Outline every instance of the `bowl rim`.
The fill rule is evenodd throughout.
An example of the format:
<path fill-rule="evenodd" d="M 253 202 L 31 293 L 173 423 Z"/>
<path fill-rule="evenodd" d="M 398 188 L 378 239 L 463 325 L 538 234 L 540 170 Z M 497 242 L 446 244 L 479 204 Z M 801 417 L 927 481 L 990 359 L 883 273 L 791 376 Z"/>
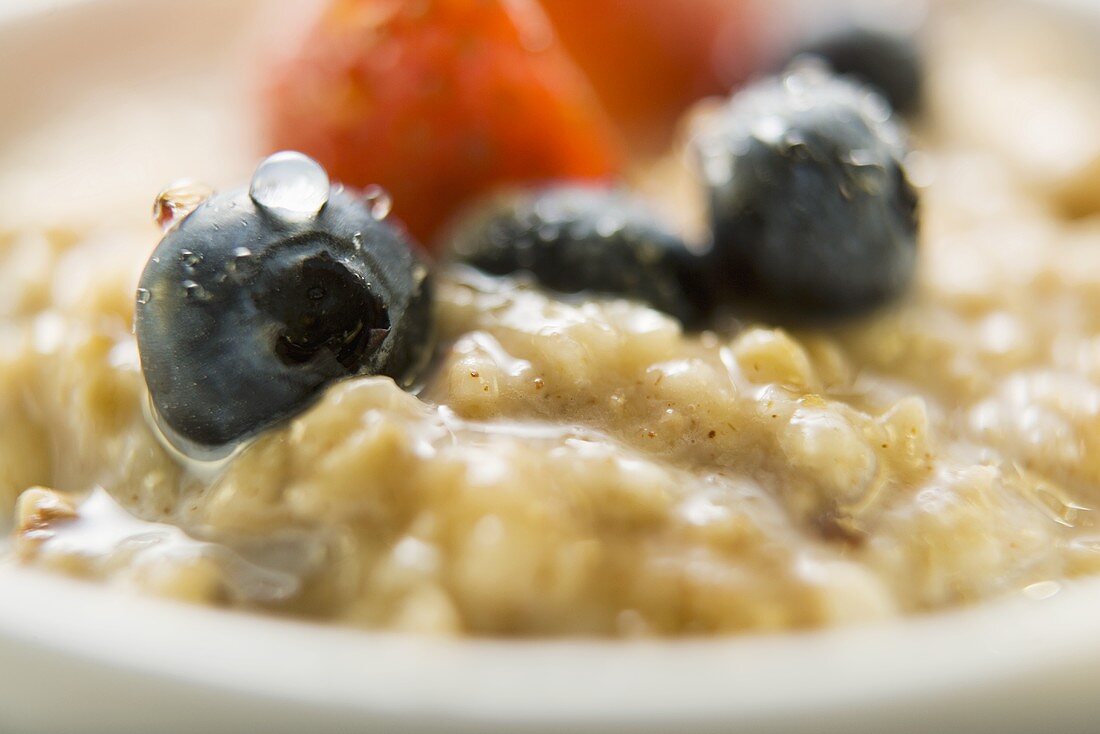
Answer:
<path fill-rule="evenodd" d="M 398 632 L 372 631 L 216 609 L 136 595 L 111 587 L 5 564 L 0 566 L 0 586 L 16 604 L 0 602 L 0 645 L 55 652 L 108 669 L 128 671 L 180 685 L 209 687 L 256 699 L 272 698 L 333 711 L 420 719 L 429 714 L 453 721 L 542 724 L 776 720 L 790 715 L 795 691 L 799 717 L 823 717 L 866 704 L 903 704 L 1007 686 L 1056 670 L 1100 661 L 1100 578 L 1068 583 L 1041 599 L 1020 595 L 972 607 L 879 623 L 812 631 L 745 636 L 638 640 L 441 638 Z"/>

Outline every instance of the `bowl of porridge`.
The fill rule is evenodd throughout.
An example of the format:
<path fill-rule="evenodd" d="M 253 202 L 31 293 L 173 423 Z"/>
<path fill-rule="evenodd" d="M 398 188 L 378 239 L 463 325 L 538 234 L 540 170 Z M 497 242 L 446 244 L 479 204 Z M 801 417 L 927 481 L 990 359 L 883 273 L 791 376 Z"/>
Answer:
<path fill-rule="evenodd" d="M 0 5 L 0 87 L 11 108 L 0 125 L 0 521 L 6 532 L 0 569 L 0 724 L 27 731 L 109 730 L 438 731 L 873 731 L 1089 729 L 1100 653 L 1100 521 L 1100 320 L 1100 152 L 1095 10 L 1069 3 L 944 2 L 905 12 L 699 1 L 667 14 L 640 95 L 600 23 L 624 46 L 651 38 L 650 0 L 626 14 L 577 4 L 345 1 L 287 10 L 269 2 L 173 4 L 104 0 L 37 9 Z"/>

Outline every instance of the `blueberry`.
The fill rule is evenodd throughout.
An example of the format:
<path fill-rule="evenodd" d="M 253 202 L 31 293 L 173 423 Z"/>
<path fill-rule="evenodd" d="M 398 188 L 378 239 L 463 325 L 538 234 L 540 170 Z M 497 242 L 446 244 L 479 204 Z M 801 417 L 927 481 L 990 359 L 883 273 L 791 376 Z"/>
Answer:
<path fill-rule="evenodd" d="M 803 317 L 829 317 L 867 310 L 898 295 L 912 279 L 916 257 L 917 199 L 902 166 L 906 149 L 901 128 L 893 121 L 889 105 L 876 93 L 852 81 L 829 74 L 820 65 L 801 65 L 781 76 L 756 82 L 697 123 L 692 143 L 708 193 L 713 244 L 707 270 L 718 302 L 754 302 L 767 311 Z"/>
<path fill-rule="evenodd" d="M 402 383 L 410 382 L 431 351 L 431 292 L 427 268 L 414 247 L 397 228 L 374 218 L 365 201 L 342 188 L 329 188 L 326 176 L 320 193 L 316 180 L 265 190 L 272 181 L 261 178 L 261 166 L 250 190 L 243 188 L 213 195 L 169 231 L 155 250 L 140 277 L 135 322 L 140 357 L 153 408 L 166 437 L 187 455 L 212 457 L 228 453 L 238 442 L 302 410 L 332 381 L 354 374 L 388 375 Z M 292 205 L 294 196 L 303 197 L 311 211 L 295 212 Z M 275 181 L 286 172 L 274 171 Z"/>
<path fill-rule="evenodd" d="M 904 33 L 874 28 L 854 22 L 832 27 L 807 38 L 793 55 L 820 57 L 836 74 L 850 76 L 877 89 L 898 113 L 909 116 L 919 112 L 922 99 L 923 77 L 922 58 L 914 38 Z"/>
<path fill-rule="evenodd" d="M 448 244 L 451 257 L 494 275 L 527 273 L 545 288 L 564 294 L 588 292 L 638 300 L 678 318 L 688 326 L 695 326 L 706 309 L 695 271 L 695 257 L 686 247 L 683 239 L 652 213 L 649 204 L 621 190 L 576 184 L 562 184 L 500 195 L 473 208 L 453 229 Z"/>

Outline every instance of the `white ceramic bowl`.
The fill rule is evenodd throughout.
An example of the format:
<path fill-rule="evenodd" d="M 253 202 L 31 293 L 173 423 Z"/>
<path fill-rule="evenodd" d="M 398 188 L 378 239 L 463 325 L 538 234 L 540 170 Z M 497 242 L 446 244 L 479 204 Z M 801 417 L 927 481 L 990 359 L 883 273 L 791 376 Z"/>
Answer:
<path fill-rule="evenodd" d="M 1074 584 L 1043 600 L 1020 598 L 968 610 L 875 626 L 815 633 L 716 640 L 625 643 L 594 641 L 448 641 L 332 628 L 173 604 L 0 565 L 0 731 L 9 732 L 379 732 L 771 732 L 1096 732 L 1100 715 L 1100 580 Z M 242 29 L 252 27 L 259 1 L 72 0 L 0 5 L 0 216 L 6 225 L 62 205 L 69 214 L 109 209 L 121 217 L 146 217 L 148 193 L 181 174 L 203 174 L 217 183 L 238 178 L 251 158 L 247 119 L 225 114 L 244 87 Z"/>

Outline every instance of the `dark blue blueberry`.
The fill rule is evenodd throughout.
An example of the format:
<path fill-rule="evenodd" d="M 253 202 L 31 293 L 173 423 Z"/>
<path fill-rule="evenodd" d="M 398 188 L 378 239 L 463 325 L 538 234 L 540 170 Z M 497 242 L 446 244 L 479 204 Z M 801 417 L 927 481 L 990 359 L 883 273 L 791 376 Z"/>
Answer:
<path fill-rule="evenodd" d="M 332 381 L 355 374 L 387 375 L 406 385 L 431 352 L 432 324 L 428 270 L 414 246 L 395 227 L 373 218 L 366 202 L 341 188 L 327 189 L 327 201 L 314 216 L 298 217 L 258 205 L 244 188 L 218 194 L 205 201 L 162 239 L 140 277 L 135 324 L 143 371 L 157 416 L 168 439 L 187 454 L 216 456 L 263 429 L 302 410 Z"/>
<path fill-rule="evenodd" d="M 923 66 L 920 52 L 913 37 L 902 33 L 878 29 L 856 23 L 850 23 L 830 28 L 807 38 L 795 52 L 793 56 L 814 56 L 820 58 L 837 74 L 852 77 L 877 89 L 898 113 L 908 116 L 918 113 L 921 107 L 923 88 Z"/>
<path fill-rule="evenodd" d="M 766 311 L 808 317 L 828 317 L 864 311 L 899 295 L 912 279 L 916 257 L 917 197 L 904 172 L 905 141 L 886 101 L 866 87 L 832 75 L 818 65 L 802 65 L 779 77 L 769 78 L 747 88 L 697 124 L 693 146 L 708 193 L 713 244 L 707 269 L 716 300 L 723 303 L 754 302 Z"/>
<path fill-rule="evenodd" d="M 476 208 L 455 227 L 448 243 L 451 257 L 494 275 L 527 273 L 545 288 L 564 294 L 588 292 L 638 300 L 677 318 L 690 327 L 696 325 L 706 310 L 705 295 L 696 271 L 696 258 L 685 245 L 683 239 L 653 214 L 651 205 L 623 191 L 583 185 L 560 185 L 499 196 Z"/>

